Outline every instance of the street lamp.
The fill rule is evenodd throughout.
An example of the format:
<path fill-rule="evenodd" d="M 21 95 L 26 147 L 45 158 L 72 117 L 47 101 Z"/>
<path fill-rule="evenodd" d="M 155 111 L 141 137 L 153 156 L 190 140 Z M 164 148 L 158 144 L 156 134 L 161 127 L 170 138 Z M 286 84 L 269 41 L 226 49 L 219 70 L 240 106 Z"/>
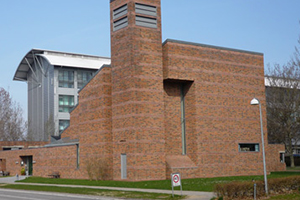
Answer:
<path fill-rule="evenodd" d="M 268 195 L 268 190 L 267 179 L 266 166 L 265 155 L 264 140 L 263 127 L 262 116 L 261 105 L 260 101 L 256 98 L 253 98 L 250 103 L 252 105 L 259 105 L 260 117 L 261 133 L 262 140 L 262 144 L 263 160 L 264 174 L 265 190 L 267 197 Z"/>

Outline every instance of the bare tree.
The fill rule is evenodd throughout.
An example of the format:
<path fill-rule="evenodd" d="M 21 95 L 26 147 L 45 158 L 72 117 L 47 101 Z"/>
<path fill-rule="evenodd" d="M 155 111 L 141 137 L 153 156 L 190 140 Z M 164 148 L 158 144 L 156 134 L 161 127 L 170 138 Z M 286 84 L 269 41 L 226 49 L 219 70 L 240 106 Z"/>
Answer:
<path fill-rule="evenodd" d="M 295 54 L 287 64 L 282 66 L 275 65 L 273 69 L 269 69 L 266 79 L 267 79 L 266 95 L 267 105 L 268 138 L 270 142 L 281 143 L 285 145 L 286 152 L 290 157 L 291 163 L 291 167 L 295 167 L 293 153 L 294 147 L 300 140 L 300 57 L 299 48 L 296 47 Z M 300 46 L 300 36 L 298 42 Z"/>
<path fill-rule="evenodd" d="M 22 115 L 23 115 L 23 111 L 21 107 L 17 103 L 13 101 L 8 91 L 7 92 L 4 88 L 0 87 L 0 141 L 13 141 L 24 140 L 25 138 L 27 125 Z"/>

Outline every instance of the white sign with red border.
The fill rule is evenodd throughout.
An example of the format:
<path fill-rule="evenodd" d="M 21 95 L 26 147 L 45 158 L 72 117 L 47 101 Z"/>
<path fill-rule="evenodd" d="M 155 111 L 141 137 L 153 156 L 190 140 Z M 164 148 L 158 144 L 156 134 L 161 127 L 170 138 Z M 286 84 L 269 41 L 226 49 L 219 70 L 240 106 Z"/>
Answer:
<path fill-rule="evenodd" d="M 179 186 L 180 186 L 181 194 L 182 197 L 182 189 L 181 180 L 180 173 L 172 173 L 171 176 L 172 193 L 173 198 L 174 196 L 174 187 Z"/>
<path fill-rule="evenodd" d="M 181 186 L 180 173 L 174 173 L 171 175 L 172 181 L 172 185 L 173 187 L 180 186 Z"/>

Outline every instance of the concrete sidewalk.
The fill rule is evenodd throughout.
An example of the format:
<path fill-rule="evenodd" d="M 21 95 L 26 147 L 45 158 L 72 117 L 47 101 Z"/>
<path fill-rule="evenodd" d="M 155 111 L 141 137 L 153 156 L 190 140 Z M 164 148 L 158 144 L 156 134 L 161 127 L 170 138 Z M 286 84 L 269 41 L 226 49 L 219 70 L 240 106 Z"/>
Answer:
<path fill-rule="evenodd" d="M 150 189 L 130 188 L 113 187 L 97 186 L 74 185 L 70 185 L 52 184 L 48 184 L 30 183 L 26 183 L 14 182 L 18 179 L 15 177 L 9 177 L 5 178 L 0 178 L 0 183 L 16 184 L 29 185 L 51 186 L 63 187 L 82 188 L 103 189 L 113 190 L 128 191 L 148 192 L 151 193 L 157 193 L 172 194 L 172 190 L 168 190 Z M 188 191 L 182 191 L 182 195 L 186 195 L 189 196 L 185 199 L 194 200 L 210 200 L 211 198 L 215 196 L 213 192 L 208 192 Z M 181 195 L 181 191 L 176 190 L 175 192 L 174 190 L 174 194 Z M 22 180 L 26 178 L 26 176 L 20 176 L 18 180 Z"/>
<path fill-rule="evenodd" d="M 15 176 L 11 176 L 13 177 L 6 177 L 0 178 L 0 183 L 8 183 L 12 184 L 15 183 L 16 180 L 23 180 L 28 176 L 17 176 L 19 177 Z"/>

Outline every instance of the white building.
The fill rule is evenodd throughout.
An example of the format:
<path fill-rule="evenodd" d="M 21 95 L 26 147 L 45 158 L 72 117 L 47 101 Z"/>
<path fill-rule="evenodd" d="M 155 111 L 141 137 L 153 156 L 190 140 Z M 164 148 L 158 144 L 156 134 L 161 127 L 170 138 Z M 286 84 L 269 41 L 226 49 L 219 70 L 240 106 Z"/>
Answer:
<path fill-rule="evenodd" d="M 91 78 L 101 66 L 110 64 L 110 58 L 95 56 L 70 53 L 35 49 L 33 49 L 27 53 L 21 61 L 16 71 L 13 79 L 17 81 L 23 81 L 27 82 L 28 88 L 28 107 L 29 139 L 35 141 L 48 141 L 50 135 L 57 136 L 59 137 L 61 132 L 69 125 L 70 116 L 69 112 L 78 102 L 78 92 Z"/>

